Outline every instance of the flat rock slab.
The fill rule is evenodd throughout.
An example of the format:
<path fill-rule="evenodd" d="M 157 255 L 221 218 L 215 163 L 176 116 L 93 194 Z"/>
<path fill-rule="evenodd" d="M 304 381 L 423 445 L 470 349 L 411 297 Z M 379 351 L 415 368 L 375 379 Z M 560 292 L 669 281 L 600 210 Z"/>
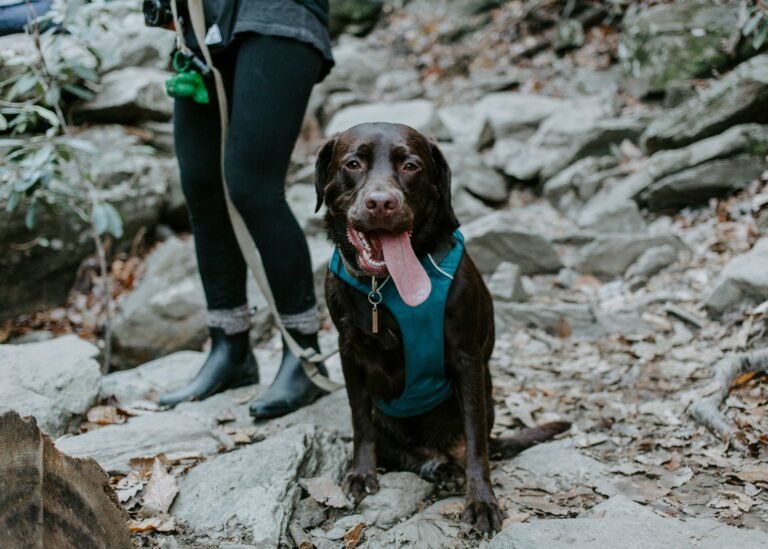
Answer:
<path fill-rule="evenodd" d="M 0 412 L 14 410 L 23 416 L 34 416 L 42 430 L 54 436 L 60 436 L 78 424 L 83 414 L 96 403 L 101 383 L 100 366 L 94 358 L 98 353 L 97 347 L 73 335 L 69 335 L 43 342 L 20 345 L 0 345 Z"/>
<path fill-rule="evenodd" d="M 376 534 L 363 546 L 367 549 L 386 549 L 394 547 L 402 549 L 449 549 L 468 546 L 467 540 L 460 540 L 464 528 L 454 515 L 463 508 L 463 498 L 455 497 L 438 501 L 416 515 L 384 532 Z"/>
<path fill-rule="evenodd" d="M 741 64 L 721 80 L 655 120 L 649 126 L 643 136 L 643 143 L 648 151 L 654 151 L 659 149 L 680 147 L 721 132 L 733 125 L 752 122 L 768 122 L 768 55 L 763 54 L 755 57 Z"/>
<path fill-rule="evenodd" d="M 590 549 L 598 547 L 620 547 L 624 549 L 667 549 L 673 547 L 695 547 L 699 549 L 720 549 L 724 547 L 768 547 L 768 534 L 759 531 L 731 527 L 713 520 L 664 518 L 653 513 L 643 506 L 629 502 L 625 498 L 615 497 L 593 510 L 593 517 L 562 520 L 546 520 L 523 524 L 514 524 L 493 538 L 488 549 L 536 549 L 544 547 L 548 549 Z"/>
<path fill-rule="evenodd" d="M 112 373 L 102 377 L 101 398 L 113 396 L 122 404 L 126 404 L 139 400 L 149 400 L 154 401 L 164 393 L 184 385 L 194 377 L 205 359 L 205 353 L 191 351 L 180 351 L 132 369 Z"/>
<path fill-rule="evenodd" d="M 161 121 L 170 119 L 173 109 L 171 100 L 165 92 L 165 82 L 171 73 L 159 69 L 143 67 L 129 67 L 110 72 L 103 76 L 100 90 L 93 100 L 78 106 L 75 116 L 80 121 L 91 121 L 129 123 L 139 120 L 156 120 Z"/>
<path fill-rule="evenodd" d="M 191 454 L 208 455 L 217 453 L 222 442 L 213 435 L 215 423 L 210 424 L 190 415 L 175 410 L 173 411 L 147 414 L 129 419 L 127 423 L 110 425 L 81 435 L 59 439 L 55 444 L 59 449 L 72 456 L 94 458 L 107 472 L 125 473 L 130 470 L 130 459 L 137 457 L 152 457 L 161 453 L 172 454 Z"/>
<path fill-rule="evenodd" d="M 437 111 L 435 107 L 429 100 L 420 99 L 407 101 L 385 102 L 373 103 L 348 107 L 335 114 L 325 129 L 325 134 L 330 136 L 348 129 L 353 126 L 363 123 L 376 122 L 382 122 L 406 124 L 432 138 L 444 138 L 450 136 L 437 115 Z"/>
<path fill-rule="evenodd" d="M 180 483 L 180 492 L 170 512 L 177 518 L 187 523 L 195 534 L 205 538 L 250 544 L 256 547 L 270 548 L 277 547 L 285 538 L 287 526 L 301 495 L 298 479 L 313 477 L 326 477 L 338 482 L 347 466 L 348 456 L 347 445 L 336 435 L 313 426 L 301 425 L 286 430 L 264 441 L 217 457 L 194 468 Z"/>
<path fill-rule="evenodd" d="M 742 305 L 760 303 L 768 298 L 768 238 L 761 238 L 748 253 L 739 256 L 730 261 L 723 270 L 716 281 L 712 290 L 706 301 L 706 307 L 713 312 L 720 313 L 735 309 Z"/>
<path fill-rule="evenodd" d="M 535 327 L 554 335 L 562 337 L 570 335 L 587 338 L 597 338 L 611 333 L 636 334 L 643 334 L 651 331 L 649 327 L 636 312 L 607 312 L 588 304 L 568 303 L 519 303 L 497 301 L 494 306 L 497 334 L 512 327 L 525 328 Z"/>
<path fill-rule="evenodd" d="M 673 235 L 656 236 L 650 235 L 623 233 L 617 233 L 600 236 L 580 250 L 579 256 L 572 267 L 579 272 L 604 276 L 615 276 L 622 275 L 643 253 L 652 248 L 667 245 L 677 250 L 684 250 L 688 247 L 677 237 Z"/>
<path fill-rule="evenodd" d="M 545 237 L 523 225 L 517 225 L 508 212 L 499 212 L 478 219 L 464 226 L 462 230 L 467 243 L 467 248 L 478 269 L 483 273 L 493 273 L 502 261 L 508 261 L 517 264 L 523 274 L 555 273 L 563 266 L 555 249 Z"/>
<path fill-rule="evenodd" d="M 380 489 L 378 493 L 367 496 L 357 507 L 357 512 L 361 514 L 366 523 L 382 528 L 389 528 L 399 521 L 412 515 L 432 491 L 433 485 L 411 472 L 390 472 L 379 477 Z"/>

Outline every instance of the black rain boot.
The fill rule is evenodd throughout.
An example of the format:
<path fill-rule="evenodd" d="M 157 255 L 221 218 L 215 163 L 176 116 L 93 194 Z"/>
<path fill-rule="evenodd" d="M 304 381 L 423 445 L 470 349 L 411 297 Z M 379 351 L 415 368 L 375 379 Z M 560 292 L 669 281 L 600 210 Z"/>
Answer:
<path fill-rule="evenodd" d="M 211 350 L 205 362 L 193 380 L 185 386 L 165 394 L 160 397 L 158 404 L 172 407 L 181 402 L 197 400 L 202 400 L 225 390 L 259 382 L 258 366 L 250 345 L 249 331 L 245 331 L 228 336 L 222 328 L 214 327 L 209 327 L 211 339 Z"/>
<path fill-rule="evenodd" d="M 268 389 L 261 395 L 250 403 L 250 414 L 256 419 L 269 419 L 283 416 L 311 403 L 328 392 L 316 386 L 306 375 L 300 359 L 293 354 L 283 339 L 283 357 L 277 375 Z M 302 348 L 311 347 L 319 352 L 317 333 L 311 334 L 303 334 L 293 330 L 289 330 L 290 334 Z M 323 363 L 318 363 L 317 367 L 321 374 L 327 376 L 327 371 Z"/>

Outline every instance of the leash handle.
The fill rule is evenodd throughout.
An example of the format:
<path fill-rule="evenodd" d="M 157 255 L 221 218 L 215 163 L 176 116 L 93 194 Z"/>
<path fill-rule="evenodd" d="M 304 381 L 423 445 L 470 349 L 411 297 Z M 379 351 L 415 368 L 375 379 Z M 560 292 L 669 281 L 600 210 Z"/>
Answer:
<path fill-rule="evenodd" d="M 225 88 L 220 71 L 214 66 L 210 52 L 205 42 L 206 32 L 202 0 L 188 0 L 188 11 L 194 35 L 205 61 L 213 73 L 221 126 L 221 135 L 220 144 L 221 172 L 227 209 L 240 248 L 246 262 L 253 274 L 257 284 L 265 298 L 286 344 L 294 355 L 301 358 L 301 363 L 307 377 L 316 385 L 322 389 L 331 392 L 345 386 L 331 380 L 319 371 L 317 364 L 337 353 L 338 349 L 323 355 L 311 348 L 304 348 L 299 345 L 287 330 L 280 316 L 264 267 L 262 259 L 242 217 L 231 200 L 226 182 L 224 166 L 226 139 L 228 132 L 228 108 Z M 177 44 L 186 49 L 182 32 L 178 23 L 176 0 L 171 0 L 172 10 L 176 22 L 177 34 Z"/>

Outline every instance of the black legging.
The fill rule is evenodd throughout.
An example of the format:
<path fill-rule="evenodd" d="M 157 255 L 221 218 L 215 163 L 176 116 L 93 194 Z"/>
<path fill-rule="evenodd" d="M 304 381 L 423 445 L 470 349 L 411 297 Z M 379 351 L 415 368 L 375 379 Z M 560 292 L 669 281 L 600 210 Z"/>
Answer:
<path fill-rule="evenodd" d="M 323 59 L 313 47 L 298 41 L 255 34 L 239 36 L 236 43 L 214 56 L 214 62 L 222 73 L 229 101 L 230 126 L 225 155 L 225 172 L 230 196 L 244 219 L 262 257 L 279 312 L 283 315 L 303 313 L 316 306 L 310 256 L 303 232 L 285 200 L 284 183 L 290 156 L 299 132 L 311 90 L 321 71 Z M 197 259 L 209 310 L 238 308 L 246 303 L 246 267 L 227 214 L 220 172 L 220 124 L 213 86 L 209 86 L 212 100 L 210 104 L 198 104 L 189 99 L 175 99 L 174 134 L 183 190 L 187 200 L 196 245 Z"/>

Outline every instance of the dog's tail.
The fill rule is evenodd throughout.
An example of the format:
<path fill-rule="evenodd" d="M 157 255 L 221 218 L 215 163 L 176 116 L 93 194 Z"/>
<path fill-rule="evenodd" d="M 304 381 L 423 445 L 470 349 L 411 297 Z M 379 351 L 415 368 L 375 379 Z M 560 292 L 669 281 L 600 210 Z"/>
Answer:
<path fill-rule="evenodd" d="M 513 456 L 532 446 L 548 440 L 570 428 L 571 424 L 565 421 L 558 421 L 543 424 L 532 428 L 525 429 L 511 437 L 494 438 L 490 439 L 490 448 L 491 459 L 505 459 Z"/>

